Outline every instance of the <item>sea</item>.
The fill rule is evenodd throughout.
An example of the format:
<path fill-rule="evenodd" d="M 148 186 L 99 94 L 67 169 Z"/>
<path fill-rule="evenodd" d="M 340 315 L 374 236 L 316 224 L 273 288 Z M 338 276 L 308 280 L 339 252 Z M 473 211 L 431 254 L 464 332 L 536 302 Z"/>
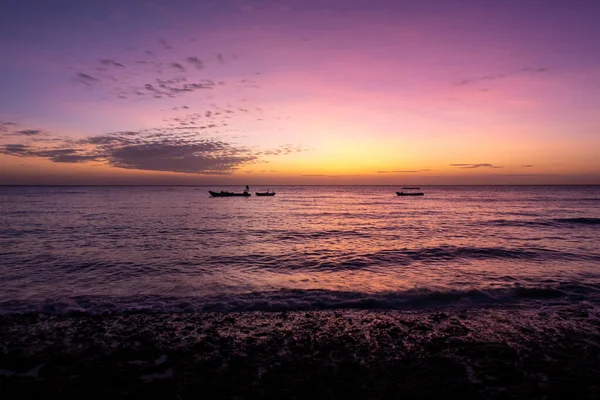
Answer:
<path fill-rule="evenodd" d="M 242 191 L 243 187 L 219 186 L 0 186 L 0 313 L 165 313 L 223 311 L 275 311 L 348 309 L 391 310 L 449 309 L 503 307 L 541 307 L 559 304 L 600 304 L 600 186 L 422 186 L 423 197 L 399 197 L 396 186 L 274 186 L 275 197 L 210 198 L 209 190 Z M 258 185 L 250 188 L 252 193 L 269 189 Z"/>

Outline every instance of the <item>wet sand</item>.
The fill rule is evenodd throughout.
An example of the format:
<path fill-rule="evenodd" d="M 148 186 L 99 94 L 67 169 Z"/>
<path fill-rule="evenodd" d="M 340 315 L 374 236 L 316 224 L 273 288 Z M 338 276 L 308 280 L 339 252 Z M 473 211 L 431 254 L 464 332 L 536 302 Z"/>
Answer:
<path fill-rule="evenodd" d="M 3 399 L 48 398 L 53 395 L 59 398 L 149 398 L 256 399 L 308 398 L 315 399 L 462 398 L 492 399 L 517 398 L 600 398 L 600 313 L 589 304 L 535 309 L 487 309 L 455 311 L 373 311 L 369 310 L 219 313 L 76 315 L 55 316 L 38 314 L 0 316 L 0 392 Z"/>

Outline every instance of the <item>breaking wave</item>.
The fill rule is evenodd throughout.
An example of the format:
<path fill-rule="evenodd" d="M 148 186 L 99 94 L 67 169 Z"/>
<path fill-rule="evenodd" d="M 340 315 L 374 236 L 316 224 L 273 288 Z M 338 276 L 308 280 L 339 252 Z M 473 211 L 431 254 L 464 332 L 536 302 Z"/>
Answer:
<path fill-rule="evenodd" d="M 569 283 L 562 283 L 554 286 L 522 287 L 517 285 L 509 288 L 487 288 L 464 290 L 438 290 L 419 288 L 404 291 L 377 293 L 367 293 L 348 291 L 290 289 L 273 291 L 256 292 L 234 295 L 221 295 L 205 297 L 131 296 L 126 297 L 82 296 L 54 301 L 35 301 L 31 302 L 15 300 L 0 302 L 0 314 L 29 313 L 65 314 L 140 313 L 234 312 L 264 311 L 269 312 L 350 309 L 388 310 L 405 310 L 435 308 L 463 308 L 525 305 L 533 303 L 537 306 L 562 302 L 583 301 L 600 304 L 600 286 Z"/>

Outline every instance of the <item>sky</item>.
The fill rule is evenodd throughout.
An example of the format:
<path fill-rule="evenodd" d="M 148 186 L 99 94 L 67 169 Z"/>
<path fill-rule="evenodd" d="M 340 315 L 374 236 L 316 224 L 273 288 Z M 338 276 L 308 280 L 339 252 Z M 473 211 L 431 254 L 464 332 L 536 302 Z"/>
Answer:
<path fill-rule="evenodd" d="M 210 185 L 343 184 L 600 184 L 600 2 L 593 0 L 344 0 L 130 0 L 126 1 L 4 0 L 0 4 L 0 184 L 206 184 Z"/>

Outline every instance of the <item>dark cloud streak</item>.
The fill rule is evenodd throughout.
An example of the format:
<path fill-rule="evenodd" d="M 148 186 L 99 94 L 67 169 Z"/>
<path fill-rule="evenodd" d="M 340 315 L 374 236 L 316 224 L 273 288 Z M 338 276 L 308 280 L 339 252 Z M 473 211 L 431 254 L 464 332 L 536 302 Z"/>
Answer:
<path fill-rule="evenodd" d="M 204 68 L 204 64 L 203 63 L 199 58 L 194 56 L 191 56 L 187 58 L 187 62 L 191 64 L 196 68 L 198 69 L 202 69 Z"/>
<path fill-rule="evenodd" d="M 413 173 L 426 172 L 431 170 L 429 169 L 422 169 L 418 170 L 401 170 L 383 171 L 375 171 L 379 174 L 396 173 Z"/>
<path fill-rule="evenodd" d="M 18 124 L 13 122 L 7 121 L 1 121 L 0 119 L 0 133 L 8 132 L 9 128 L 9 127 L 13 127 L 18 125 Z"/>
<path fill-rule="evenodd" d="M 87 86 L 90 86 L 94 83 L 99 82 L 99 79 L 96 78 L 88 74 L 79 72 L 76 76 L 75 79 L 76 82 L 83 84 Z"/>
<path fill-rule="evenodd" d="M 181 72 L 185 72 L 186 69 L 185 68 L 182 64 L 175 62 L 170 64 L 172 65 L 171 66 Z"/>
<path fill-rule="evenodd" d="M 460 168 L 467 169 L 488 168 L 494 168 L 492 169 L 500 168 L 504 168 L 504 166 L 497 166 L 490 163 L 467 164 L 465 163 L 457 163 L 455 164 L 449 164 L 450 166 Z"/>
<path fill-rule="evenodd" d="M 456 86 L 463 86 L 478 82 L 485 81 L 489 81 L 501 79 L 514 75 L 518 74 L 527 73 L 539 73 L 547 71 L 547 68 L 530 68 L 526 67 L 512 72 L 495 74 L 466 79 L 461 80 L 453 84 Z"/>
<path fill-rule="evenodd" d="M 99 59 L 99 61 L 102 65 L 109 66 L 119 67 L 122 68 L 126 66 L 122 64 L 111 59 Z"/>
<path fill-rule="evenodd" d="M 16 136 L 36 136 L 41 135 L 44 133 L 40 130 L 30 129 L 24 129 L 26 130 L 21 130 L 12 132 L 11 135 Z"/>
<path fill-rule="evenodd" d="M 77 163 L 100 162 L 116 168 L 217 175 L 231 174 L 244 164 L 267 162 L 259 158 L 265 154 L 283 155 L 298 151 L 304 151 L 303 146 L 284 145 L 274 150 L 258 151 L 223 140 L 199 135 L 200 127 L 176 131 L 166 128 L 158 128 L 139 131 L 126 131 L 97 135 L 78 140 L 56 137 L 49 140 L 45 138 L 38 138 L 36 133 L 29 138 L 34 142 L 30 144 L 8 144 L 0 146 L 0 154 L 22 157 L 36 157 L 48 159 L 57 163 Z M 216 124 L 209 124 L 206 128 L 216 128 Z"/>

